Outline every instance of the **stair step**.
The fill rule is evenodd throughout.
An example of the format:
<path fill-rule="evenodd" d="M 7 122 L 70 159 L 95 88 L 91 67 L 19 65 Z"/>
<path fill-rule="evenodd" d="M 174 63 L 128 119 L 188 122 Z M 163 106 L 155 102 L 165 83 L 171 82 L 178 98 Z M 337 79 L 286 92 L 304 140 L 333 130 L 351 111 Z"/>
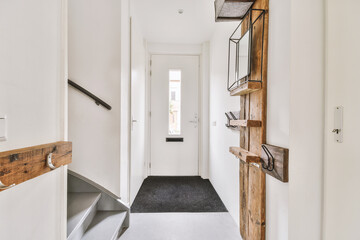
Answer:
<path fill-rule="evenodd" d="M 114 240 L 118 238 L 118 234 L 126 217 L 126 211 L 98 211 L 83 237 L 82 240 Z"/>
<path fill-rule="evenodd" d="M 101 193 L 68 193 L 68 200 L 67 223 L 67 232 L 68 240 L 76 240 L 81 239 L 84 233 L 91 222 L 96 213 L 96 205 L 99 200 L 101 196 Z"/>

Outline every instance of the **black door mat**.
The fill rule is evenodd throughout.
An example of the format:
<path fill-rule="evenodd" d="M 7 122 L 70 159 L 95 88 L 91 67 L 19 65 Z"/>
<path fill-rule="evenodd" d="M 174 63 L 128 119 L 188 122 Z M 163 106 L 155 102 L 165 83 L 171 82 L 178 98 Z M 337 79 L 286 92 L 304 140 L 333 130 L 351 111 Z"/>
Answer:
<path fill-rule="evenodd" d="M 227 212 L 226 208 L 215 190 L 209 180 L 205 180 L 200 177 L 152 177 L 145 179 L 131 207 L 131 213 L 145 213 L 168 212 Z"/>

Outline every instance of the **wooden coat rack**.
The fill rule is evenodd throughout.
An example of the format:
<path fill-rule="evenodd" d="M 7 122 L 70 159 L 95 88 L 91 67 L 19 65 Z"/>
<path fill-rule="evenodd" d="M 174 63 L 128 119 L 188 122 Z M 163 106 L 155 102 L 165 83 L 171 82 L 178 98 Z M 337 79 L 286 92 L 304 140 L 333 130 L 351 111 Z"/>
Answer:
<path fill-rule="evenodd" d="M 230 152 L 240 159 L 240 231 L 241 235 L 244 240 L 261 240 L 265 239 L 265 219 L 266 191 L 265 174 L 261 168 L 261 160 L 262 144 L 266 143 L 266 110 L 267 88 L 268 29 L 269 17 L 269 0 L 256 0 L 252 8 L 257 9 L 265 10 L 263 29 L 254 27 L 252 31 L 251 58 L 250 62 L 251 68 L 249 79 L 261 79 L 261 82 L 245 82 L 230 92 L 231 96 L 240 96 L 240 108 L 239 119 L 230 121 L 229 125 L 235 125 L 239 126 L 240 134 L 240 147 L 230 147 Z M 248 31 L 249 21 L 258 17 L 244 19 L 241 25 L 241 35 L 243 35 Z M 259 65 L 259 56 L 262 56 L 262 64 Z"/>
<path fill-rule="evenodd" d="M 266 205 L 266 173 L 284 182 L 288 182 L 288 149 L 286 149 L 266 144 L 267 82 L 268 48 L 269 6 L 269 0 L 256 0 L 252 8 L 264 13 L 262 27 L 254 25 L 252 29 L 251 56 L 250 63 L 251 69 L 249 81 L 237 85 L 237 87 L 229 90 L 231 96 L 240 96 L 240 112 L 230 112 L 225 114 L 228 120 L 227 127 L 240 130 L 240 147 L 230 147 L 229 151 L 237 157 L 240 161 L 240 231 L 241 235 L 244 240 L 265 240 L 266 215 L 265 207 Z M 253 19 L 259 19 L 261 13 L 257 13 L 248 18 L 244 18 L 241 24 L 241 37 L 248 31 L 247 26 L 252 26 L 254 23 Z M 250 81 L 260 79 L 262 81 Z M 252 24 L 248 23 L 252 20 Z"/>
<path fill-rule="evenodd" d="M 52 170 L 64 165 L 70 164 L 72 160 L 72 142 L 56 142 L 42 145 L 2 152 L 0 154 L 0 191 L 2 191 L 29 180 L 51 171 Z"/>

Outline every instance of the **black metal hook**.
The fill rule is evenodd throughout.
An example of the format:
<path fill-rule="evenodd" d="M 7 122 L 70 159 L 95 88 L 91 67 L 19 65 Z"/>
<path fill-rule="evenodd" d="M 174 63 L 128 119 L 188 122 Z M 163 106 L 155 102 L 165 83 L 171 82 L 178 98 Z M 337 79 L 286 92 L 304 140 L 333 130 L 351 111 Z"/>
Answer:
<path fill-rule="evenodd" d="M 228 122 L 228 123 L 224 125 L 228 128 L 235 129 L 236 129 L 239 127 L 230 125 L 230 121 L 232 120 L 236 120 L 236 119 L 235 115 L 231 112 L 228 113 L 230 114 L 226 113 L 225 114 L 227 118 Z"/>
<path fill-rule="evenodd" d="M 237 120 L 236 116 L 232 113 L 234 112 L 229 112 L 233 119 L 233 120 Z"/>
<path fill-rule="evenodd" d="M 269 171 L 273 171 L 274 170 L 274 166 L 275 160 L 273 156 L 266 146 L 264 145 L 262 145 L 262 148 L 266 154 L 268 158 L 268 164 L 266 165 L 264 160 L 262 159 L 261 158 L 262 166 L 263 168 Z"/>
<path fill-rule="evenodd" d="M 228 113 L 225 113 L 226 116 L 229 122 L 231 120 L 230 115 L 229 117 Z"/>

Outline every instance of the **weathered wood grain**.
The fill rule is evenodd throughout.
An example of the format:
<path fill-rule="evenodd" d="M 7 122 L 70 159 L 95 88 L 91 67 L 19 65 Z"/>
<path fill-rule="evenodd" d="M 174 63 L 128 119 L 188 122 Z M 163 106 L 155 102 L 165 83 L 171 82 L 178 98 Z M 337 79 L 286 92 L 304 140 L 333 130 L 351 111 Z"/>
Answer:
<path fill-rule="evenodd" d="M 256 155 L 240 147 L 231 147 L 230 146 L 229 151 L 233 154 L 238 158 L 243 161 L 247 163 L 260 163 L 260 159 L 261 159 L 259 155 Z"/>
<path fill-rule="evenodd" d="M 249 79 L 254 80 L 262 80 L 261 86 L 245 86 L 241 89 L 235 90 L 229 94 L 233 96 L 240 95 L 240 109 L 242 120 L 248 120 L 255 119 L 261 121 L 261 127 L 246 127 L 240 128 L 240 147 L 256 155 L 261 156 L 261 145 L 266 143 L 266 110 L 267 86 L 268 42 L 268 20 L 269 0 L 257 0 L 252 8 L 257 9 L 266 9 L 264 29 L 258 24 L 262 21 L 260 21 L 254 25 L 253 38 L 251 66 L 251 74 Z M 266 223 L 265 209 L 266 201 L 265 203 L 266 190 L 265 173 L 259 168 L 259 164 L 246 163 L 240 160 L 240 232 L 244 240 L 264 240 Z M 246 18 L 242 30 L 243 35 L 247 29 Z M 264 42 L 262 43 L 261 35 L 264 30 Z M 255 12 L 253 16 L 253 21 L 258 17 Z M 263 50 L 263 56 L 261 53 Z"/>
<path fill-rule="evenodd" d="M 262 168 L 262 171 L 270 175 L 283 182 L 288 182 L 289 178 L 288 170 L 289 158 L 289 149 L 279 147 L 271 145 L 265 144 L 264 144 L 270 152 L 272 155 L 274 159 L 274 167 L 273 171 L 270 171 Z M 261 158 L 265 163 L 267 165 L 269 164 L 269 160 L 264 150 L 262 150 Z"/>
<path fill-rule="evenodd" d="M 257 120 L 231 120 L 230 123 L 231 126 L 246 127 L 261 127 L 262 124 L 261 121 Z"/>
<path fill-rule="evenodd" d="M 249 168 L 249 177 L 248 181 L 249 185 L 248 194 L 249 199 L 248 200 L 248 208 L 249 226 L 248 235 L 247 239 L 257 239 L 265 239 L 265 199 L 266 195 L 265 182 L 265 174 L 256 166 L 250 163 Z"/>
<path fill-rule="evenodd" d="M 252 92 L 254 92 L 260 90 L 262 86 L 262 83 L 260 82 L 249 82 L 242 84 L 237 88 L 231 91 L 230 94 L 232 96 L 240 96 L 248 94 Z"/>
<path fill-rule="evenodd" d="M 0 153 L 0 180 L 6 185 L 16 184 L 16 185 L 34 178 L 51 171 L 51 170 L 46 164 L 48 154 L 52 152 L 52 162 L 55 167 L 59 167 L 71 163 L 72 159 L 72 142 L 56 142 L 54 143 L 46 144 L 42 145 L 19 149 L 3 152 Z"/>
<path fill-rule="evenodd" d="M 239 161 L 240 167 L 240 194 L 239 198 L 240 202 L 240 233 L 242 237 L 243 235 L 243 240 L 247 240 L 248 232 L 248 223 L 249 225 L 248 219 L 249 221 L 248 214 L 248 203 L 249 197 L 248 195 L 249 185 L 248 181 L 249 177 L 249 164 L 242 161 Z"/>

